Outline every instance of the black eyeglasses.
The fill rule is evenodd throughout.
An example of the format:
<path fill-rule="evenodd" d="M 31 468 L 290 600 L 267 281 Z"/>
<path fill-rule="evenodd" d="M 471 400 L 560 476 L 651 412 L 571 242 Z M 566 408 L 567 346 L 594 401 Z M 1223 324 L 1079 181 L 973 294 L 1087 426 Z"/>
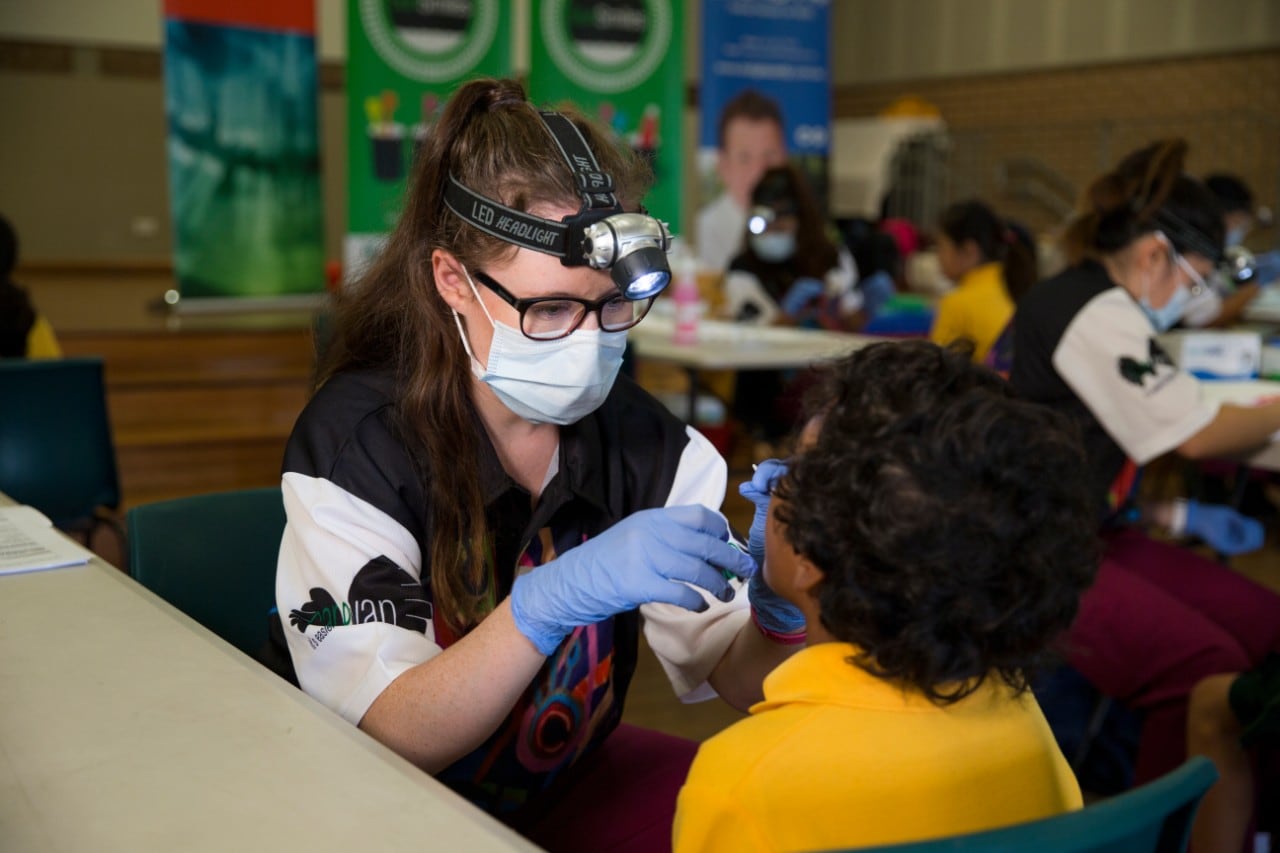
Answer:
<path fill-rule="evenodd" d="M 546 341 L 565 337 L 579 328 L 589 313 L 596 313 L 601 330 L 610 332 L 623 331 L 636 325 L 645 317 L 656 297 L 630 301 L 617 292 L 594 301 L 571 297 L 555 296 L 528 298 L 517 298 L 498 282 L 486 273 L 476 270 L 473 276 L 519 312 L 521 332 L 530 339 Z"/>

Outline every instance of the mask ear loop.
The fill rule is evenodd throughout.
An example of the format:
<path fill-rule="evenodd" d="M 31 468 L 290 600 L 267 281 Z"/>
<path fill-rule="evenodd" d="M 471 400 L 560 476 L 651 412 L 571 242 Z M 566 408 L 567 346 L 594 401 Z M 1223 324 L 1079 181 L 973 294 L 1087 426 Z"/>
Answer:
<path fill-rule="evenodd" d="M 496 329 L 496 323 L 484 303 L 475 285 L 473 280 L 464 264 L 461 268 L 472 292 L 486 317 L 492 326 Z"/>
<path fill-rule="evenodd" d="M 458 312 L 451 307 L 451 313 L 461 338 L 465 350 L 471 362 L 473 374 L 479 375 L 477 369 L 481 374 L 486 370 L 485 366 L 481 364 L 475 356 L 470 346 L 467 334 L 461 323 Z M 462 270 L 467 281 L 482 310 L 494 329 L 496 330 L 497 325 L 481 299 L 478 291 L 466 267 L 462 265 Z"/>

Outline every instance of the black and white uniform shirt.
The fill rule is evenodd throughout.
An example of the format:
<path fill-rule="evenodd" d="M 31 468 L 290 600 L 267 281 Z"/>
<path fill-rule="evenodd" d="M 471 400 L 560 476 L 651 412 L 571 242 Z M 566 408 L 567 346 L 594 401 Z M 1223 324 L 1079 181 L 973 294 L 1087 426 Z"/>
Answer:
<path fill-rule="evenodd" d="M 397 436 L 389 376 L 355 372 L 335 376 L 319 391 L 301 415 L 287 446 L 282 484 L 287 518 L 276 580 L 277 611 L 301 688 L 356 724 L 377 697 L 398 675 L 438 654 L 455 639 L 434 619 L 429 570 L 422 563 L 429 553 L 428 500 L 406 446 Z M 719 509 L 728 479 L 724 461 L 704 437 L 682 424 L 633 382 L 620 377 L 602 407 L 577 423 L 561 428 L 559 455 L 535 508 L 528 493 L 504 472 L 478 418 L 475 426 L 481 441 L 480 477 L 499 599 L 508 594 L 515 574 L 540 565 L 634 512 L 647 508 L 697 503 Z M 487 743 L 442 773 L 440 778 L 492 812 L 521 807 L 616 725 L 636 658 L 639 617 L 633 611 L 575 631 L 550 658 L 511 715 Z M 689 702 L 714 695 L 705 680 L 749 615 L 745 593 L 726 605 L 703 593 L 711 607 L 701 614 L 661 603 L 641 606 L 645 634 L 678 694 Z"/>
<path fill-rule="evenodd" d="M 1203 400 L 1199 380 L 1179 369 L 1159 344 L 1151 322 L 1127 291 L 1111 280 L 1102 265 L 1091 260 L 1035 285 L 1018 304 L 1014 320 L 1014 347 L 1010 381 L 1022 396 L 1063 410 L 1081 426 L 1095 493 L 1101 502 L 1127 458 L 1141 465 L 1181 445 L 1211 422 L 1217 414 L 1218 404 Z"/>

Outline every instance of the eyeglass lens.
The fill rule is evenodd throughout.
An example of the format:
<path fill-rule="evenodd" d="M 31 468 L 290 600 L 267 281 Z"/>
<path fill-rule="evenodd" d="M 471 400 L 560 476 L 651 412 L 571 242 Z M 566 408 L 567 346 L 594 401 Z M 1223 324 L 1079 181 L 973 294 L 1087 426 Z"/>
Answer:
<path fill-rule="evenodd" d="M 587 303 L 569 299 L 549 299 L 536 301 L 526 306 L 521 317 L 522 332 L 528 337 L 545 340 L 563 337 L 578 328 L 583 321 L 589 308 Z M 653 297 L 641 300 L 628 300 L 619 295 L 595 306 L 598 312 L 600 328 L 605 331 L 620 331 L 628 329 L 637 324 L 647 313 L 653 301 Z"/>

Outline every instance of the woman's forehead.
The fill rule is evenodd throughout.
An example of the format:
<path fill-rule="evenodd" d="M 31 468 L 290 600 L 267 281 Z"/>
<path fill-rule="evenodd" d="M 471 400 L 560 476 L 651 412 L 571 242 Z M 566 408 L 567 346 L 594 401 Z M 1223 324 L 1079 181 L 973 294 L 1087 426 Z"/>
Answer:
<path fill-rule="evenodd" d="M 486 271 L 519 297 L 530 298 L 546 295 L 571 295 L 591 299 L 598 299 L 615 288 L 607 271 L 594 269 L 584 266 L 564 266 L 558 257 L 521 247 L 516 252 L 489 266 Z"/>

